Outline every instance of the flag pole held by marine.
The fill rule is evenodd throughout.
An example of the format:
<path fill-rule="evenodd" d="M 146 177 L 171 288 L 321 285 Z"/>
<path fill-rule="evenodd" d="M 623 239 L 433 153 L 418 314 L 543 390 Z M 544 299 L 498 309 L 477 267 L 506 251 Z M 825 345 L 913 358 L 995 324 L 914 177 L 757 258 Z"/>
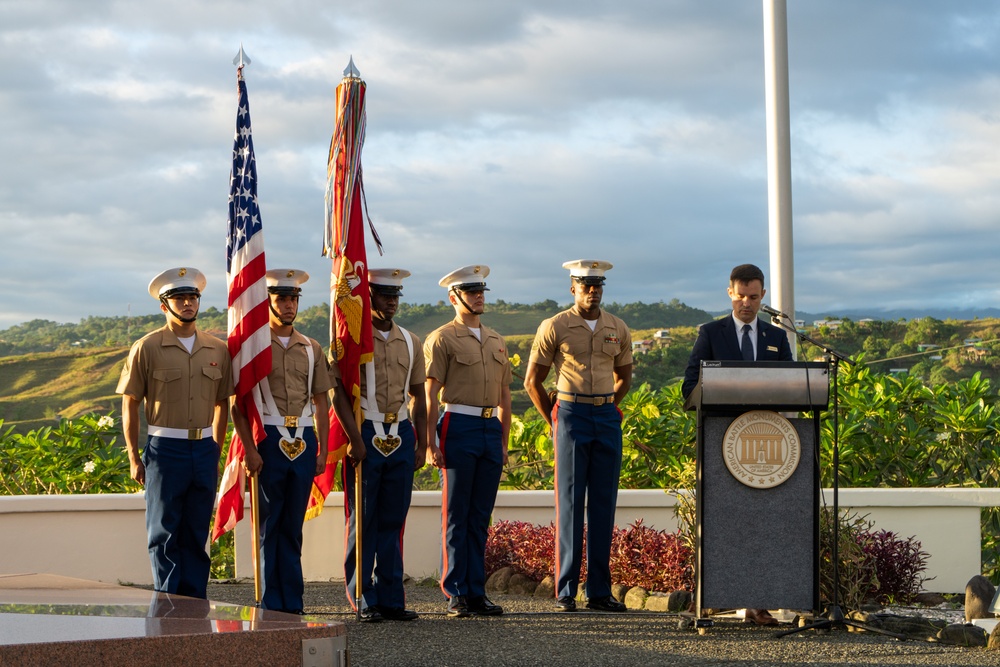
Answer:
<path fill-rule="evenodd" d="M 336 122 L 329 149 L 327 183 L 325 195 L 324 240 L 323 255 L 331 258 L 331 336 L 330 351 L 333 363 L 337 364 L 358 425 L 361 421 L 360 392 L 360 366 L 372 359 L 370 295 L 368 289 L 364 226 L 367 221 L 378 251 L 382 253 L 381 242 L 365 209 L 361 161 L 366 125 L 365 98 L 366 86 L 351 58 L 336 92 Z M 306 517 L 313 518 L 321 513 L 323 503 L 332 488 L 336 464 L 344 455 L 347 437 L 332 406 L 330 412 L 330 450 L 325 471 L 315 478 Z"/>
<path fill-rule="evenodd" d="M 238 103 L 231 170 L 227 240 L 228 328 L 228 346 L 231 355 L 237 404 L 250 423 L 255 442 L 260 443 L 266 436 L 260 415 L 262 408 L 259 384 L 266 379 L 271 369 L 271 354 L 265 271 L 264 239 L 257 197 L 257 175 L 253 147 L 249 103 L 242 68 L 250 62 L 241 45 L 240 50 L 233 62 L 237 67 Z M 246 476 L 243 464 L 245 447 L 235 431 L 230 445 L 217 499 L 215 522 L 212 533 L 213 542 L 234 527 L 243 516 Z M 260 579 L 259 554 L 254 552 L 255 599 L 260 600 Z M 259 536 L 258 503 L 252 503 L 252 532 Z"/>

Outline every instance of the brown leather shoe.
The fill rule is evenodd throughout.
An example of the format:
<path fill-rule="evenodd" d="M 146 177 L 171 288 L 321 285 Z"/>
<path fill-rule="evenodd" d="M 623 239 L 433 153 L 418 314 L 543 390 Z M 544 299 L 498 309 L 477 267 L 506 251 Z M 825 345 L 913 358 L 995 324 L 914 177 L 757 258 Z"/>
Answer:
<path fill-rule="evenodd" d="M 778 621 L 765 609 L 759 609 L 747 608 L 745 614 L 745 623 L 753 623 L 759 626 L 774 626 L 778 625 Z"/>

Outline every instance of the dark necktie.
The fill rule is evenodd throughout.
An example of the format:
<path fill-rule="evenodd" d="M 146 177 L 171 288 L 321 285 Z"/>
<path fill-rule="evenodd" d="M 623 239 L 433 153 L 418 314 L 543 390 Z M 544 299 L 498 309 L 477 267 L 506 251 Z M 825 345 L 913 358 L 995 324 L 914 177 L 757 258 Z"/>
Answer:
<path fill-rule="evenodd" d="M 751 324 L 744 324 L 742 328 L 741 347 L 742 357 L 744 361 L 754 361 L 754 355 L 752 342 L 750 338 Z"/>

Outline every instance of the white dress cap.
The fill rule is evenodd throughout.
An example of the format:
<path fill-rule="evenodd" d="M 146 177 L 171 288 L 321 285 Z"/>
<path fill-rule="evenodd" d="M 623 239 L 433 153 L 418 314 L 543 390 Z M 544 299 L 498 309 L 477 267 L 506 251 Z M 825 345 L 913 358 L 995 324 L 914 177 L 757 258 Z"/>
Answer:
<path fill-rule="evenodd" d="M 189 267 L 177 267 L 164 271 L 153 278 L 148 287 L 149 294 L 155 299 L 166 298 L 175 294 L 186 293 L 195 293 L 200 295 L 206 285 L 206 279 L 203 273 L 197 269 Z"/>
<path fill-rule="evenodd" d="M 613 267 L 612 263 L 602 260 L 581 259 L 564 262 L 562 266 L 570 271 L 571 277 L 576 281 L 592 285 L 603 285 L 605 278 L 605 272 Z"/>
<path fill-rule="evenodd" d="M 401 292 L 403 279 L 408 277 L 412 274 L 405 269 L 393 268 L 370 268 L 368 271 L 368 280 L 370 285 L 377 288 L 381 292 L 397 294 Z"/>
<path fill-rule="evenodd" d="M 265 277 L 269 294 L 274 294 L 296 296 L 301 293 L 301 285 L 309 280 L 309 275 L 305 271 L 294 269 L 274 269 L 266 271 Z"/>
<path fill-rule="evenodd" d="M 482 291 L 487 290 L 485 279 L 491 271 L 487 265 L 468 265 L 453 271 L 440 279 L 439 285 L 448 289 L 456 289 L 460 291 Z"/>

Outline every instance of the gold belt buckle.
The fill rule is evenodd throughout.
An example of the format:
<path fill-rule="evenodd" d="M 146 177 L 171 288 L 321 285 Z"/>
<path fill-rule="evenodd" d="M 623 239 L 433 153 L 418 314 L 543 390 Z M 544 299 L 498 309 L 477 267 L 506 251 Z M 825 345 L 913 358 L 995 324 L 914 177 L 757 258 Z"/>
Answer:
<path fill-rule="evenodd" d="M 481 417 L 487 419 L 492 418 L 494 409 L 493 407 L 487 407 L 482 409 Z"/>
<path fill-rule="evenodd" d="M 203 428 L 192 428 L 188 430 L 188 440 L 198 440 L 202 439 L 202 434 Z"/>
<path fill-rule="evenodd" d="M 284 426 L 287 428 L 297 428 L 298 424 L 299 416 L 284 416 Z"/>
<path fill-rule="evenodd" d="M 593 406 L 602 406 L 608 401 L 607 397 L 600 396 L 598 397 L 594 397 L 593 402 Z"/>
<path fill-rule="evenodd" d="M 401 438 L 390 434 L 383 437 L 377 436 L 373 437 L 372 443 L 376 449 L 384 455 L 388 456 L 398 449 L 401 444 Z"/>
<path fill-rule="evenodd" d="M 293 460 L 299 456 L 305 450 L 306 446 L 305 442 L 300 438 L 296 438 L 292 440 L 280 439 L 279 446 L 282 451 L 289 460 Z"/>
<path fill-rule="evenodd" d="M 384 418 L 384 423 L 389 424 L 395 423 L 398 417 L 397 413 L 385 413 Z"/>

